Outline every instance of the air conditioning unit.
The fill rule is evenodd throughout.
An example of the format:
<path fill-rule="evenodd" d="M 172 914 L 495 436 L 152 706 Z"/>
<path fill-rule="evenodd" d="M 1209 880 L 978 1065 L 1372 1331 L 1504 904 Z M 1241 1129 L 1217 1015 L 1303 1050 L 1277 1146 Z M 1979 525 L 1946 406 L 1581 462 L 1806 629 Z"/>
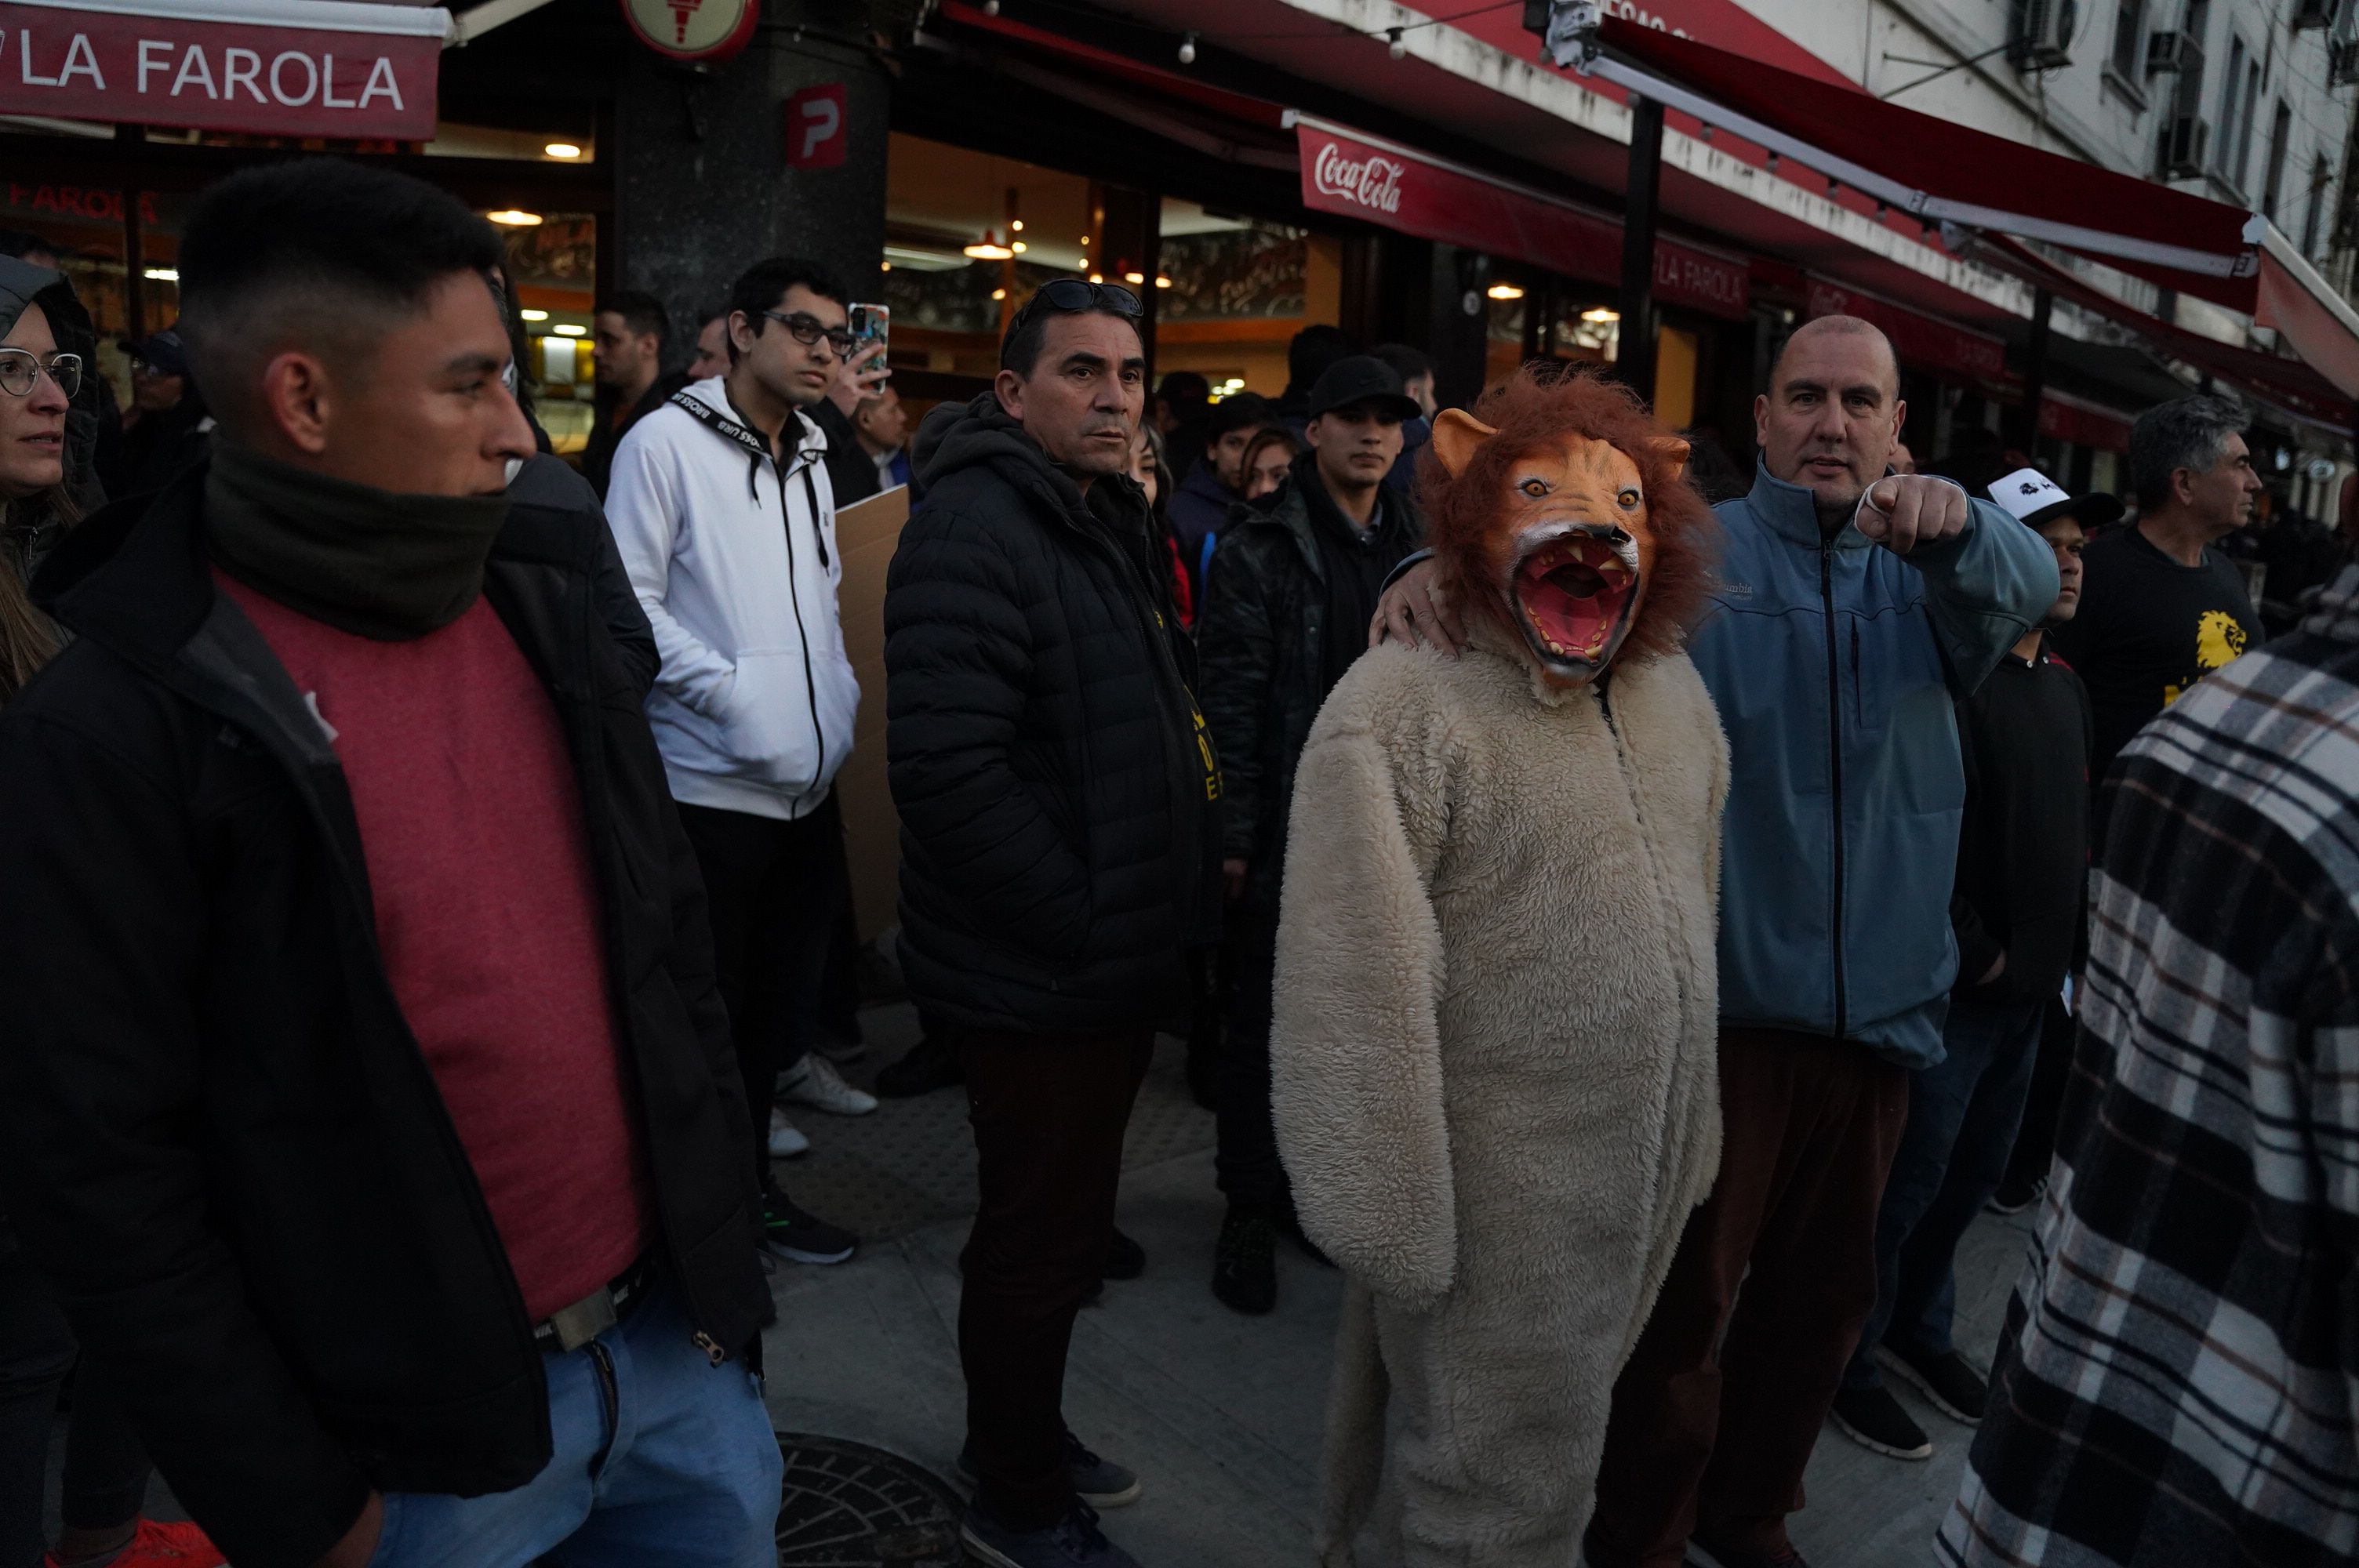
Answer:
<path fill-rule="evenodd" d="M 2191 178 L 2203 173 L 2208 149 L 2209 122 L 2197 115 L 2180 115 L 2169 121 L 2165 127 L 2161 143 L 2160 177 L 2167 179 Z"/>
<path fill-rule="evenodd" d="M 2289 27 L 2297 31 L 2310 27 L 2332 27 L 2345 0 L 2295 0 Z"/>
<path fill-rule="evenodd" d="M 2189 33 L 2178 29 L 2152 31 L 2148 36 L 2145 70 L 2147 78 L 2181 71 L 2194 41 Z"/>
<path fill-rule="evenodd" d="M 2332 85 L 2340 86 L 2359 83 L 2359 41 L 2333 44 L 2329 49 L 2329 77 Z"/>
<path fill-rule="evenodd" d="M 2013 0 L 2007 51 L 2008 60 L 2020 70 L 2057 70 L 2070 65 L 2071 45 L 2077 27 L 2078 0 Z"/>

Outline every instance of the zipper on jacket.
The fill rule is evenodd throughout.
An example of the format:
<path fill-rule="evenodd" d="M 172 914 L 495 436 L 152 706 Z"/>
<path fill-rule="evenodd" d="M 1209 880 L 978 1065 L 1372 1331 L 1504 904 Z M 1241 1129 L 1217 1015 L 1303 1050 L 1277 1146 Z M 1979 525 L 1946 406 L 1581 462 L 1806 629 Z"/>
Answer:
<path fill-rule="evenodd" d="M 1821 578 L 1828 675 L 1828 719 L 1830 748 L 1832 875 L 1831 916 L 1834 991 L 1834 1035 L 1839 1040 L 1846 1037 L 1847 1021 L 1843 919 L 1844 856 L 1840 669 L 1835 628 L 1835 606 L 1832 587 L 1833 546 L 1829 540 L 1821 544 Z M 1856 659 L 1856 626 L 1852 629 Z"/>
<path fill-rule="evenodd" d="M 773 466 L 780 494 L 782 528 L 788 556 L 788 580 L 789 599 L 796 623 L 806 683 L 807 699 L 818 752 L 812 783 L 807 789 L 796 792 L 799 797 L 816 789 L 826 773 L 827 741 L 819 715 L 808 635 L 800 608 L 791 511 L 788 498 L 786 471 L 773 456 Z M 815 488 L 807 463 L 802 472 L 816 534 L 819 526 Z"/>

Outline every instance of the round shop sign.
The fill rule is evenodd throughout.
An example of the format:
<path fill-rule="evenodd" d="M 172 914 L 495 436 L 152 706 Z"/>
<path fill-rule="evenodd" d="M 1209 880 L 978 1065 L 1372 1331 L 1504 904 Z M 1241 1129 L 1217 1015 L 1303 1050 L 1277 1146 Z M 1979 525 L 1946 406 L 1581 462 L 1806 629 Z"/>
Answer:
<path fill-rule="evenodd" d="M 658 54 L 673 59 L 714 62 L 733 57 L 749 43 L 759 17 L 759 0 L 619 0 L 626 20 L 641 42 Z"/>

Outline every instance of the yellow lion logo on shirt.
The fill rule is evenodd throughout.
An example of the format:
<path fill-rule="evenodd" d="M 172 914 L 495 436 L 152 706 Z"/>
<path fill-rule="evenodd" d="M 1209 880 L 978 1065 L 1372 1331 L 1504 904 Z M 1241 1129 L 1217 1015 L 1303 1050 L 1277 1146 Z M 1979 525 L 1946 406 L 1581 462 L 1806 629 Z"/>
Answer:
<path fill-rule="evenodd" d="M 2197 632 L 2197 663 L 2206 671 L 2222 668 L 2242 654 L 2247 644 L 2247 635 L 2244 628 L 2227 612 L 2214 610 L 2203 612 Z"/>

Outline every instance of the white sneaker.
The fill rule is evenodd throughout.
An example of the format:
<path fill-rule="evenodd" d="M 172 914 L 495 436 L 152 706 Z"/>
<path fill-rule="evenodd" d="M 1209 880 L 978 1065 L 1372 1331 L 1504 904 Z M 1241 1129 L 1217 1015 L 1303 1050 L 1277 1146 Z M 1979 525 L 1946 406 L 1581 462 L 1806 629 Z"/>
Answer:
<path fill-rule="evenodd" d="M 789 1158 L 804 1154 L 810 1147 L 809 1138 L 795 1128 L 780 1108 L 773 1106 L 770 1114 L 767 1140 L 767 1152 L 771 1158 Z"/>
<path fill-rule="evenodd" d="M 849 1084 L 828 1059 L 812 1053 L 781 1076 L 778 1089 L 789 1099 L 835 1115 L 858 1116 L 875 1112 L 879 1103 L 875 1097 Z"/>

